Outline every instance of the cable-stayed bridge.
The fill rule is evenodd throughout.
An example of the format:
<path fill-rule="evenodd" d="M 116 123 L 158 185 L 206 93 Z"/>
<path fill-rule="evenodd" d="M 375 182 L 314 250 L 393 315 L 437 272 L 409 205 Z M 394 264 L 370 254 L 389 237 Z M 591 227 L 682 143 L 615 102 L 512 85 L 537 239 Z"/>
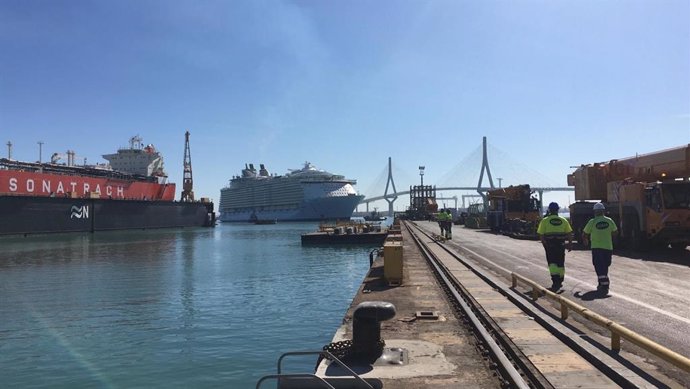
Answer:
<path fill-rule="evenodd" d="M 437 186 L 435 189 L 437 193 L 442 192 L 471 191 L 475 191 L 479 194 L 473 195 L 463 195 L 459 196 L 462 200 L 462 206 L 464 207 L 466 198 L 471 198 L 478 197 L 486 202 L 486 192 L 497 188 L 494 184 L 494 180 L 490 168 L 488 160 L 486 137 L 484 137 L 482 144 L 482 161 L 479 178 L 477 185 L 447 186 Z M 410 190 L 401 191 L 397 191 L 393 175 L 392 162 L 390 156 L 388 160 L 387 179 L 383 195 L 365 197 L 360 203 L 365 205 L 367 214 L 371 203 L 384 200 L 388 203 L 388 215 L 392 217 L 394 209 L 394 202 L 401 196 L 410 195 Z M 571 187 L 543 186 L 530 186 L 537 193 L 541 202 L 545 192 L 571 192 L 575 189 Z M 455 200 L 456 209 L 458 196 L 444 197 L 440 196 L 436 200 Z M 425 166 L 419 166 L 421 182 L 424 186 L 423 178 Z M 483 184 L 485 174 L 489 185 Z M 503 178 L 496 178 L 499 182 L 499 189 Z"/>

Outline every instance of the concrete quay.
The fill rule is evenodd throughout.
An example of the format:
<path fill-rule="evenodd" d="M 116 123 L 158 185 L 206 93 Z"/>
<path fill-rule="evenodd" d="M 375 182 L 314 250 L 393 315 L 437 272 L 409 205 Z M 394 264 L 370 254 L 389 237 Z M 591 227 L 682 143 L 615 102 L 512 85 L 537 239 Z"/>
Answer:
<path fill-rule="evenodd" d="M 690 250 L 659 249 L 641 253 L 615 248 L 609 275 L 611 282 L 611 289 L 608 296 L 597 296 L 595 292 L 597 280 L 591 257 L 591 251 L 582 247 L 575 247 L 572 252 L 566 252 L 564 290 L 561 296 L 628 328 L 645 337 L 686 357 L 690 356 L 690 337 L 687 332 L 690 327 L 690 294 L 687 281 L 690 277 Z M 476 267 L 484 269 L 499 283 L 511 285 L 510 273 L 515 272 L 545 286 L 551 285 L 543 248 L 538 241 L 521 240 L 491 233 L 487 231 L 454 226 L 452 241 L 446 242 L 445 246 Z M 610 365 L 623 363 L 650 382 L 647 386 L 656 387 L 685 388 L 690 387 L 690 372 L 673 365 L 625 340 L 620 353 L 612 353 L 609 348 L 611 334 L 604 328 L 576 315 L 564 322 L 559 319 L 559 307 L 548 299 L 539 299 L 534 306 L 550 314 L 555 325 L 574 329 L 572 339 L 586 339 L 589 343 L 602 345 L 600 352 Z M 415 222 L 421 229 L 431 233 L 438 233 L 439 229 L 435 222 Z M 523 292 L 528 290 L 517 288 Z"/>
<path fill-rule="evenodd" d="M 409 232 L 403 227 L 401 233 L 404 264 L 401 281 L 390 284 L 384 276 L 384 260 L 378 256 L 365 278 L 333 339 L 337 342 L 353 338 L 353 313 L 362 303 L 380 301 L 392 303 L 397 308 L 394 318 L 380 322 L 381 336 L 387 349 L 404 350 L 399 360 L 371 364 L 346 361 L 349 367 L 374 387 L 389 388 L 455 388 L 460 387 L 497 388 L 504 384 L 497 374 L 481 344 L 463 318 L 458 319 L 455 308 L 451 306 L 445 293 Z M 599 365 L 617 373 L 618 377 L 610 378 L 526 314 L 441 248 L 431 245 L 432 251 L 471 294 L 481 307 L 515 344 L 540 377 L 542 387 L 569 388 L 649 387 L 683 387 L 672 380 L 645 380 L 645 371 L 631 372 L 611 355 L 588 344 L 581 346 L 598 355 Z M 324 359 L 317 367 L 316 374 L 338 388 L 363 387 L 333 362 Z M 582 333 L 555 323 L 577 343 L 586 343 Z M 458 243 L 462 238 L 443 245 L 453 251 L 460 251 Z M 550 316 L 544 320 L 557 321 Z"/>
<path fill-rule="evenodd" d="M 456 317 L 445 296 L 428 265 L 407 231 L 403 227 L 402 236 L 404 266 L 402 283 L 398 286 L 389 286 L 384 277 L 383 258 L 378 256 L 365 278 L 333 339 L 333 343 L 352 338 L 353 312 L 359 304 L 368 301 L 384 301 L 392 303 L 396 309 L 396 315 L 393 319 L 381 322 L 381 336 L 385 341 L 387 347 L 408 349 L 408 364 L 400 365 L 376 366 L 369 368 L 355 368 L 356 372 L 375 387 L 409 389 L 416 388 L 457 388 L 461 387 L 484 388 L 501 388 L 500 381 L 490 366 L 490 361 L 481 354 L 475 337 Z M 353 381 L 342 370 L 325 360 L 317 368 L 316 375 L 324 378 L 333 383 L 336 377 L 341 376 L 344 381 Z M 438 319 L 417 318 L 416 312 L 438 312 Z M 346 386 L 342 382 L 335 387 L 363 387 L 358 385 Z"/>

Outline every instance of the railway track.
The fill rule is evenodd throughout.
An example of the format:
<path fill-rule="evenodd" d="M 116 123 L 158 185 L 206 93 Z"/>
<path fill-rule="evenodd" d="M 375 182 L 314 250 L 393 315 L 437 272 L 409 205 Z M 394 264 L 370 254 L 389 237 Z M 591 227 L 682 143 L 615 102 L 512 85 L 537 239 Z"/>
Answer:
<path fill-rule="evenodd" d="M 602 352 L 596 348 L 582 345 L 582 334 L 574 334 L 566 327 L 554 325 L 519 293 L 500 283 L 493 281 L 484 270 L 463 259 L 457 252 L 448 248 L 441 240 L 425 231 L 412 222 L 405 222 L 405 226 L 429 264 L 454 309 L 459 321 L 470 326 L 479 342 L 482 353 L 491 359 L 492 365 L 500 375 L 504 387 L 519 388 L 604 387 L 665 387 L 661 383 L 641 372 L 626 367 L 616 360 L 616 356 L 606 355 L 602 359 Z"/>

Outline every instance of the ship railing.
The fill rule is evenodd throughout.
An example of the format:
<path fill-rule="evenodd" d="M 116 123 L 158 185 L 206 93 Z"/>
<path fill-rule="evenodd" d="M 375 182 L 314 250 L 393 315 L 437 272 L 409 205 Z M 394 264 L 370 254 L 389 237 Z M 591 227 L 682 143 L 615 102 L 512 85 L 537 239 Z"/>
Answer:
<path fill-rule="evenodd" d="M 37 172 L 65 175 L 80 174 L 102 178 L 102 177 L 129 180 L 133 179 L 135 180 L 156 182 L 158 177 L 138 174 L 130 174 L 112 170 L 106 170 L 90 166 L 71 166 L 48 163 L 34 163 L 10 160 L 4 158 L 0 158 L 0 168 L 4 170 L 19 170 Z"/>
<path fill-rule="evenodd" d="M 312 373 L 306 373 L 288 374 L 282 373 L 282 362 L 286 356 L 320 355 L 318 357 L 328 359 L 346 371 L 359 383 L 362 388 L 373 389 L 373 386 L 365 380 L 343 362 L 327 350 L 321 350 L 317 351 L 299 351 L 283 353 L 279 358 L 277 364 L 277 374 L 263 376 L 256 384 L 256 389 L 260 388 L 263 382 L 269 379 L 278 379 L 278 389 L 281 389 L 281 381 L 286 385 L 292 380 L 301 379 L 305 378 L 315 383 L 321 387 L 333 389 L 336 388 L 323 378 Z M 305 385 L 300 381 L 301 388 Z"/>

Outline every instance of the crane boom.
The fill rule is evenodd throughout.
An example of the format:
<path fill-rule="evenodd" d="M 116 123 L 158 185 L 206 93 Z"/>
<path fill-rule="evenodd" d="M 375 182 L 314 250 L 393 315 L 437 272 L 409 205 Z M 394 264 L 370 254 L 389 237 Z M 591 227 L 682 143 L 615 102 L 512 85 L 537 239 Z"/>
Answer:
<path fill-rule="evenodd" d="M 189 142 L 189 138 L 190 134 L 189 131 L 186 131 L 185 136 L 185 145 L 183 167 L 183 190 L 181 193 L 181 201 L 186 202 L 193 202 L 194 200 L 193 184 L 192 171 L 191 156 Z"/>
<path fill-rule="evenodd" d="M 690 177 L 690 145 L 683 146 L 635 156 L 623 159 L 609 161 L 609 176 L 611 180 L 630 178 L 643 181 L 650 180 L 658 180 L 674 178 L 683 178 Z"/>

